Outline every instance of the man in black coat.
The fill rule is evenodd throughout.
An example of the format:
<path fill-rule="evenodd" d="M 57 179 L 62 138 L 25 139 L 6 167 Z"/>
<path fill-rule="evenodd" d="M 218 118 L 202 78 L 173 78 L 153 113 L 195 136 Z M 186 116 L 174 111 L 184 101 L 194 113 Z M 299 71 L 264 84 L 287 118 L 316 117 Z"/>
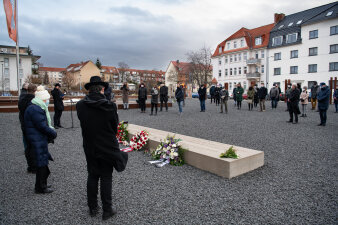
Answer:
<path fill-rule="evenodd" d="M 125 169 L 128 158 L 127 153 L 120 151 L 118 142 L 116 137 L 118 122 L 117 108 L 115 104 L 105 98 L 104 89 L 109 85 L 101 80 L 100 76 L 92 76 L 89 83 L 85 84 L 85 88 L 89 90 L 89 94 L 82 100 L 76 104 L 78 118 L 79 118 L 82 130 L 84 152 L 86 157 L 88 174 L 87 187 L 87 198 L 90 215 L 95 216 L 98 212 L 98 204 L 97 200 L 98 188 L 98 182 L 100 178 L 100 190 L 103 209 L 103 214 L 102 219 L 105 220 L 116 214 L 116 210 L 112 208 L 112 173 L 114 167 L 119 173 Z"/>
<path fill-rule="evenodd" d="M 61 116 L 62 114 L 63 109 L 64 111 L 64 107 L 63 100 L 64 96 L 60 89 L 61 87 L 61 86 L 58 82 L 57 84 L 56 82 L 55 87 L 51 92 L 52 96 L 53 96 L 54 104 L 54 125 L 55 129 L 62 128 L 60 121 Z"/>
<path fill-rule="evenodd" d="M 206 95 L 206 90 L 205 85 L 201 85 L 198 91 L 199 96 L 200 104 L 201 111 L 199 112 L 205 112 L 205 103 L 206 97 L 207 93 Z"/>
<path fill-rule="evenodd" d="M 163 105 L 164 102 L 166 109 L 167 112 L 168 110 L 168 103 L 167 105 L 168 99 L 168 87 L 163 84 L 161 84 L 160 91 L 160 111 L 162 111 Z"/>
<path fill-rule="evenodd" d="M 260 112 L 265 111 L 265 101 L 267 94 L 267 89 L 264 85 L 264 83 L 262 83 L 261 86 L 262 87 L 258 89 L 258 94 L 260 106 L 260 111 L 262 111 Z"/>
<path fill-rule="evenodd" d="M 289 112 L 290 118 L 287 122 L 295 124 L 298 123 L 298 115 L 300 111 L 299 112 L 299 107 L 300 91 L 297 87 L 297 84 L 293 83 L 292 86 L 289 97 L 288 102 L 289 100 L 290 105 Z M 293 114 L 295 118 L 295 122 L 293 119 Z"/>
<path fill-rule="evenodd" d="M 147 94 L 147 90 L 144 84 L 145 83 L 141 83 L 139 88 L 138 95 L 138 99 L 141 110 L 141 113 L 145 113 L 146 107 Z"/>
<path fill-rule="evenodd" d="M 36 166 L 34 150 L 32 148 L 30 144 L 27 140 L 26 133 L 25 135 L 24 115 L 27 108 L 30 105 L 31 101 L 35 96 L 34 94 L 36 90 L 36 85 L 32 84 L 28 84 L 27 90 L 25 87 L 25 93 L 22 89 L 20 96 L 18 104 L 19 112 L 19 118 L 23 135 L 23 139 L 25 154 L 26 159 L 28 167 L 27 166 L 27 171 L 30 173 L 35 173 L 36 171 Z"/>
<path fill-rule="evenodd" d="M 320 120 L 321 120 L 320 124 L 317 125 L 320 126 L 326 126 L 327 115 L 327 111 L 329 107 L 330 94 L 330 90 L 328 86 L 323 82 L 321 83 L 320 84 L 320 90 L 317 96 L 318 104 L 318 109 L 320 116 Z"/>
<path fill-rule="evenodd" d="M 179 115 L 181 115 L 183 111 L 182 104 L 184 100 L 184 96 L 183 85 L 180 83 L 178 83 L 177 88 L 175 92 L 175 97 L 177 101 L 179 109 Z"/>

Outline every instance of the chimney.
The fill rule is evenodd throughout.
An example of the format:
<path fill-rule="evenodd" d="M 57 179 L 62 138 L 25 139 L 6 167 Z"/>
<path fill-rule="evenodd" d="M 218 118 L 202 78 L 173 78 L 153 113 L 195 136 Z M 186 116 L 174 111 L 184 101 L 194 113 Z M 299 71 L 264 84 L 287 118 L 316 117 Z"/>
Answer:
<path fill-rule="evenodd" d="M 274 23 L 276 24 L 280 21 L 284 19 L 285 15 L 284 13 L 279 13 L 281 14 L 275 13 L 274 16 Z"/>

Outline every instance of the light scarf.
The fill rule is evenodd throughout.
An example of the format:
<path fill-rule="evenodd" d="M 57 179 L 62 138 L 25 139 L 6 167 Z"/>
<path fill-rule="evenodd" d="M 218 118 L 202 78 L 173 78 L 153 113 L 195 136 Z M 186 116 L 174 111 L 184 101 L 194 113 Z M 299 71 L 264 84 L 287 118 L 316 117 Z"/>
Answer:
<path fill-rule="evenodd" d="M 48 125 L 49 127 L 54 129 L 54 128 L 51 124 L 51 120 L 47 105 L 46 105 L 44 101 L 39 98 L 35 97 L 31 102 L 36 105 L 42 108 L 45 112 L 47 119 Z"/>

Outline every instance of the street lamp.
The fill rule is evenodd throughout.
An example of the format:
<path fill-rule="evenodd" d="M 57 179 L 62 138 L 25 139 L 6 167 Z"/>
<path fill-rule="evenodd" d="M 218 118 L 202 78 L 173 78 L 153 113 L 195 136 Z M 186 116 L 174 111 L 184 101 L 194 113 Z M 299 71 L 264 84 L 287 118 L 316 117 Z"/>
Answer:
<path fill-rule="evenodd" d="M 39 68 L 39 65 L 35 63 L 34 64 L 33 63 L 31 67 L 33 72 L 35 74 L 36 74 Z"/>

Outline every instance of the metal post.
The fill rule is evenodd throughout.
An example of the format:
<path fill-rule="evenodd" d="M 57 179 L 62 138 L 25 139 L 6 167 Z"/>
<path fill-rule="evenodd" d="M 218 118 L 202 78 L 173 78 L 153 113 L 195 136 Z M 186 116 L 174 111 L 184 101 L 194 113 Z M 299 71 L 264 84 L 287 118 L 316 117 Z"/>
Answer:
<path fill-rule="evenodd" d="M 15 8 L 16 10 L 15 15 L 16 19 L 15 17 L 16 24 L 15 22 L 16 30 L 16 39 L 17 37 L 16 44 L 16 57 L 17 73 L 17 84 L 18 92 L 18 96 L 20 95 L 19 74 L 19 38 L 18 21 L 18 9 L 17 0 L 15 0 Z"/>
<path fill-rule="evenodd" d="M 2 66 L 2 71 L 1 69 L 2 75 L 2 81 L 1 79 L 2 85 L 2 96 L 4 93 L 4 72 L 3 68 L 4 64 L 4 61 L 0 61 Z"/>

